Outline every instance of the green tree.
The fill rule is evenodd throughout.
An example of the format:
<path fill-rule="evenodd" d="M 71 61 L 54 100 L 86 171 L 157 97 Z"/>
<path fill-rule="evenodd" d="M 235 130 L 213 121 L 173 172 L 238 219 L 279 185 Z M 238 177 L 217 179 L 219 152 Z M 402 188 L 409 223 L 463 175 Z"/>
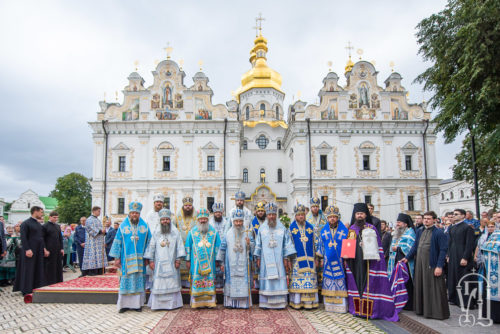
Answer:
<path fill-rule="evenodd" d="M 71 173 L 57 179 L 55 188 L 49 196 L 54 197 L 58 200 L 58 205 L 56 209 L 59 214 L 59 220 L 63 223 L 77 223 L 82 216 L 89 216 L 91 209 L 91 187 L 88 178 L 78 173 Z"/>
<path fill-rule="evenodd" d="M 425 60 L 430 62 L 431 66 L 418 76 L 415 81 L 424 84 L 424 89 L 433 93 L 430 103 L 431 107 L 438 111 L 434 121 L 437 125 L 437 130 L 443 132 L 446 143 L 452 143 L 460 133 L 468 133 L 467 138 L 454 166 L 454 177 L 471 181 L 472 173 L 472 160 L 470 150 L 470 133 L 476 138 L 476 156 L 478 171 L 480 166 L 482 170 L 479 174 L 479 182 L 482 186 L 479 194 L 481 198 L 498 198 L 500 194 L 498 183 L 500 179 L 498 168 L 488 168 L 489 165 L 498 165 L 500 154 L 500 0 L 449 0 L 444 10 L 423 20 L 418 24 L 417 40 L 420 46 L 419 52 Z"/>
<path fill-rule="evenodd" d="M 500 163 L 489 163 L 489 161 L 483 158 L 489 155 L 482 152 L 489 147 L 483 143 L 488 141 L 488 138 L 479 137 L 475 137 L 477 149 L 476 155 L 479 157 L 476 162 L 478 173 L 478 177 L 479 197 L 482 204 L 486 206 L 490 206 L 496 209 L 500 199 L 500 184 L 498 178 L 494 175 L 500 175 Z M 469 133 L 463 141 L 462 151 L 456 155 L 456 164 L 453 168 L 453 177 L 457 180 L 465 180 L 472 184 L 473 181 L 471 143 L 471 137 Z"/>

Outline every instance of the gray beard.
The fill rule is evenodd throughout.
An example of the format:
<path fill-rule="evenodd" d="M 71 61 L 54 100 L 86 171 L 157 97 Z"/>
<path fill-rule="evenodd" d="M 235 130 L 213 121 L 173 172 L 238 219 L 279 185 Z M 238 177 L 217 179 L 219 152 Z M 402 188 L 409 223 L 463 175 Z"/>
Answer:
<path fill-rule="evenodd" d="M 275 219 L 274 221 L 268 220 L 268 226 L 271 228 L 275 228 L 277 224 L 277 222 Z"/>
<path fill-rule="evenodd" d="M 234 230 L 235 236 L 237 239 L 241 239 L 241 238 L 243 234 L 243 226 L 239 226 L 239 227 L 234 226 Z"/>
<path fill-rule="evenodd" d="M 394 232 L 394 238 L 397 240 L 401 239 L 402 236 L 406 230 L 406 228 L 404 227 L 400 228 L 396 228 Z"/>
<path fill-rule="evenodd" d="M 165 224 L 162 224 L 160 225 L 161 229 L 161 234 L 169 234 L 171 230 L 171 225 L 169 224 L 163 225 Z"/>
<path fill-rule="evenodd" d="M 206 223 L 202 224 L 198 222 L 197 225 L 198 229 L 201 233 L 206 234 L 208 231 L 208 223 Z"/>

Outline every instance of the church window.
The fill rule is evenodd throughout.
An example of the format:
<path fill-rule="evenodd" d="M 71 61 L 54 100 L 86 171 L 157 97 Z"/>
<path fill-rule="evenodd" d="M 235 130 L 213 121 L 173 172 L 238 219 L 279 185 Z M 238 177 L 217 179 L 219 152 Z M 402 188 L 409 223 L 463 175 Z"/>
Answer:
<path fill-rule="evenodd" d="M 407 171 L 411 171 L 412 169 L 412 156 L 410 155 L 405 155 L 405 168 Z"/>
<path fill-rule="evenodd" d="M 462 190 L 460 190 L 460 198 L 464 198 L 464 191 Z"/>
<path fill-rule="evenodd" d="M 364 198 L 366 204 L 371 203 L 372 199 L 372 196 L 370 195 L 365 195 Z"/>
<path fill-rule="evenodd" d="M 328 196 L 321 196 L 321 208 L 323 212 L 328 206 Z"/>
<path fill-rule="evenodd" d="M 279 112 L 279 108 L 280 107 L 276 106 L 276 118 L 278 121 L 280 117 Z"/>
<path fill-rule="evenodd" d="M 265 104 L 263 103 L 261 103 L 260 108 L 260 110 L 265 110 Z"/>
<path fill-rule="evenodd" d="M 279 183 L 283 182 L 282 174 L 282 170 L 280 167 L 277 171 L 277 182 Z"/>
<path fill-rule="evenodd" d="M 246 121 L 247 120 L 251 119 L 250 118 L 250 110 L 248 106 L 247 105 L 245 112 Z"/>
<path fill-rule="evenodd" d="M 32 204 L 28 202 L 27 208 L 30 209 L 31 205 Z"/>
<path fill-rule="evenodd" d="M 170 209 L 170 197 L 165 197 L 164 200 L 164 208 L 169 209 Z"/>
<path fill-rule="evenodd" d="M 118 198 L 118 214 L 124 214 L 125 212 L 125 199 L 123 198 Z"/>
<path fill-rule="evenodd" d="M 260 149 L 265 149 L 267 146 L 269 142 L 269 141 L 264 135 L 260 135 L 257 139 L 256 142 Z"/>
<path fill-rule="evenodd" d="M 248 148 L 248 144 L 247 140 L 244 140 L 243 143 L 243 150 L 247 150 Z"/>
<path fill-rule="evenodd" d="M 214 212 L 213 211 L 212 207 L 215 202 L 215 201 L 214 197 L 207 197 L 207 207 L 210 212 Z"/>
<path fill-rule="evenodd" d="M 249 169 L 245 168 L 243 170 L 243 181 L 241 182 L 245 183 L 248 183 L 248 170 Z"/>
<path fill-rule="evenodd" d="M 211 155 L 207 156 L 207 171 L 215 171 L 215 157 L 216 156 Z"/>
<path fill-rule="evenodd" d="M 408 211 L 414 211 L 415 207 L 414 206 L 414 196 L 412 195 L 408 195 Z"/>
<path fill-rule="evenodd" d="M 170 156 L 163 156 L 163 171 L 168 171 L 172 170 L 170 168 Z"/>
<path fill-rule="evenodd" d="M 327 155 L 320 155 L 320 169 L 323 170 L 327 170 Z"/>
<path fill-rule="evenodd" d="M 363 155 L 363 170 L 370 170 L 370 156 L 368 155 Z"/>
<path fill-rule="evenodd" d="M 126 170 L 126 156 L 119 156 L 119 172 L 125 172 Z"/>
<path fill-rule="evenodd" d="M 444 200 L 444 193 L 441 193 L 441 200 Z"/>
<path fill-rule="evenodd" d="M 453 192 L 450 191 L 450 199 L 453 200 L 454 199 L 454 195 Z"/>
<path fill-rule="evenodd" d="M 471 197 L 474 197 L 475 196 L 474 191 L 475 190 L 471 188 L 470 193 L 471 193 Z"/>
<path fill-rule="evenodd" d="M 280 218 L 283 214 L 283 209 L 281 208 L 279 208 L 278 213 L 278 214 Z"/>
<path fill-rule="evenodd" d="M 281 150 L 281 140 L 278 140 L 277 143 L 277 150 Z"/>
<path fill-rule="evenodd" d="M 260 170 L 260 181 L 261 183 L 265 183 L 265 170 L 266 169 L 262 168 Z"/>

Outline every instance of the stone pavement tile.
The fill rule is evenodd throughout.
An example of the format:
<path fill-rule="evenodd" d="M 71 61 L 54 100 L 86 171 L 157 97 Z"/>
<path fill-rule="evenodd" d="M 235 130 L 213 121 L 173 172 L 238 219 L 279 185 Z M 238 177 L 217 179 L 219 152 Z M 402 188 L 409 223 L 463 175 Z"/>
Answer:
<path fill-rule="evenodd" d="M 427 319 L 423 317 L 417 315 L 413 312 L 403 311 L 405 315 L 439 332 L 448 334 L 453 333 L 459 334 L 482 333 L 488 334 L 489 333 L 500 333 L 500 324 L 494 324 L 488 327 L 484 327 L 478 324 L 474 326 L 470 327 L 461 327 L 459 321 L 460 316 L 464 314 L 459 307 L 454 305 L 450 305 L 450 318 L 445 320 Z M 473 310 L 469 312 L 477 318 L 478 312 L 477 310 Z"/>
<path fill-rule="evenodd" d="M 310 322 L 320 334 L 335 333 L 356 333 L 360 334 L 369 333 L 385 333 L 378 328 L 370 321 L 355 317 L 348 313 L 341 314 L 337 313 L 327 312 L 320 308 L 315 310 L 302 310 L 301 312 Z"/>

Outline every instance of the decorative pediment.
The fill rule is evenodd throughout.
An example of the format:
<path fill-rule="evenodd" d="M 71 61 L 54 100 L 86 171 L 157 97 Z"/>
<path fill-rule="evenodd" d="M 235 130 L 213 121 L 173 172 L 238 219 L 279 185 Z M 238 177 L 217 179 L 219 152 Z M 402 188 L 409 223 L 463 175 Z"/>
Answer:
<path fill-rule="evenodd" d="M 414 145 L 414 144 L 409 141 L 402 147 L 402 151 L 406 153 L 413 153 L 417 151 L 418 149 L 418 147 Z"/>
<path fill-rule="evenodd" d="M 157 150 L 163 152 L 173 151 L 174 150 L 174 146 L 169 142 L 165 141 L 158 145 Z"/>
<path fill-rule="evenodd" d="M 326 154 L 332 150 L 332 146 L 327 143 L 325 142 L 327 141 L 323 141 L 322 143 L 317 146 L 316 145 L 316 150 L 321 154 Z"/>
<path fill-rule="evenodd" d="M 374 151 L 375 151 L 376 147 L 375 144 L 370 141 L 363 141 L 359 146 L 359 151 L 363 154 L 369 154 Z"/>
<path fill-rule="evenodd" d="M 115 151 L 129 151 L 130 149 L 127 145 L 122 142 L 120 142 L 120 143 L 113 147 L 112 150 Z"/>
<path fill-rule="evenodd" d="M 210 141 L 202 147 L 202 150 L 206 151 L 207 153 L 214 152 L 215 152 L 220 149 L 212 142 Z"/>
<path fill-rule="evenodd" d="M 362 149 L 374 149 L 377 147 L 370 141 L 364 141 L 364 142 L 360 144 L 359 148 Z"/>

